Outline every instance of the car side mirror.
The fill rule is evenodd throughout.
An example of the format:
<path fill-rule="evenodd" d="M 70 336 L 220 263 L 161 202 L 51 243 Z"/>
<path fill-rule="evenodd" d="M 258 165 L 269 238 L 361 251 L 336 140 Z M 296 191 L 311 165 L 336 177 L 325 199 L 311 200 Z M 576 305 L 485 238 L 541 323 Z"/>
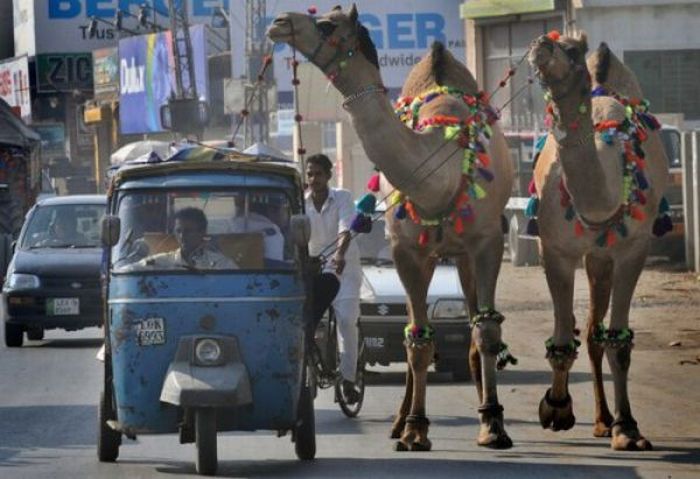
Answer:
<path fill-rule="evenodd" d="M 308 216 L 304 214 L 291 215 L 290 222 L 290 230 L 293 242 L 299 247 L 307 246 L 310 239 L 311 229 L 310 220 Z"/>
<path fill-rule="evenodd" d="M 117 216 L 111 215 L 107 215 L 102 219 L 101 230 L 101 242 L 104 247 L 113 247 L 118 243 L 120 235 L 120 218 Z"/>

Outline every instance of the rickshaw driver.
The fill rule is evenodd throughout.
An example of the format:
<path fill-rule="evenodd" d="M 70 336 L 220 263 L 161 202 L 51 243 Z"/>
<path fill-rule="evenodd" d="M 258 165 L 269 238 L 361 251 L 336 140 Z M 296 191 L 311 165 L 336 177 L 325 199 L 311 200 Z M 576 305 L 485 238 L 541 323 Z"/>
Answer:
<path fill-rule="evenodd" d="M 174 268 L 211 269 L 238 269 L 238 265 L 233 260 L 216 249 L 212 244 L 205 240 L 207 228 L 207 217 L 201 209 L 193 207 L 187 207 L 176 212 L 174 216 L 175 222 L 173 231 L 179 246 L 176 250 L 157 254 L 143 259 L 136 264 L 141 267 Z"/>

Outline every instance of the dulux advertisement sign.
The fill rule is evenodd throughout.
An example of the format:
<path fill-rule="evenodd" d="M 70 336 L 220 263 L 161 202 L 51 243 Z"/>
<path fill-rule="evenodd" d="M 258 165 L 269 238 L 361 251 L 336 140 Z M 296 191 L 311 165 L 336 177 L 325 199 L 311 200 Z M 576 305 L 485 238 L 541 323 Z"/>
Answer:
<path fill-rule="evenodd" d="M 441 41 L 457 59 L 464 61 L 466 57 L 463 24 L 459 14 L 460 0 L 409 0 L 405 1 L 385 0 L 356 0 L 360 22 L 368 29 L 373 42 L 377 48 L 382 77 L 385 85 L 394 93 L 401 88 L 410 70 L 430 48 L 434 41 Z M 281 107 L 289 107 L 292 101 L 292 49 L 286 45 L 276 45 L 273 56 L 274 68 Z M 279 14 L 287 11 L 306 13 L 307 4 L 294 0 L 267 1 L 267 25 Z M 314 2 L 318 15 L 323 15 L 340 3 L 346 12 L 352 4 L 351 0 L 343 3 L 336 0 L 320 0 Z M 245 1 L 236 1 L 231 4 L 232 18 L 245 21 Z M 245 59 L 243 55 L 233 53 L 235 77 L 245 74 Z M 245 45 L 245 30 L 237 27 L 233 21 L 232 37 L 234 45 Z M 304 57 L 298 54 L 298 61 L 305 61 Z"/>
<path fill-rule="evenodd" d="M 174 90 L 175 80 L 175 70 L 171 34 L 167 32 L 131 37 L 119 40 L 119 62 L 120 128 L 122 134 L 152 133 L 164 131 L 160 119 L 160 107 L 166 103 Z M 207 87 L 207 66 L 205 48 L 204 25 L 197 25 L 190 28 L 197 92 L 200 99 L 206 101 L 208 96 Z M 182 79 L 184 88 L 188 88 L 188 81 L 186 77 Z"/>

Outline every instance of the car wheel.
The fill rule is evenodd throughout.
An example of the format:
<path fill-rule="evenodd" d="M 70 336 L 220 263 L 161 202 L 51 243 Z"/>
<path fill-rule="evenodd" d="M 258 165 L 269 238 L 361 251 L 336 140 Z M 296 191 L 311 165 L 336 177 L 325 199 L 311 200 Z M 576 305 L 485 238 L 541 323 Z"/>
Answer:
<path fill-rule="evenodd" d="M 27 330 L 26 335 L 27 333 L 27 339 L 34 341 L 39 341 L 44 339 L 44 329 L 42 328 L 33 328 L 35 329 L 31 329 Z"/>
<path fill-rule="evenodd" d="M 7 347 L 21 347 L 23 344 L 23 330 L 22 326 L 10 323 L 5 323 L 5 343 Z"/>

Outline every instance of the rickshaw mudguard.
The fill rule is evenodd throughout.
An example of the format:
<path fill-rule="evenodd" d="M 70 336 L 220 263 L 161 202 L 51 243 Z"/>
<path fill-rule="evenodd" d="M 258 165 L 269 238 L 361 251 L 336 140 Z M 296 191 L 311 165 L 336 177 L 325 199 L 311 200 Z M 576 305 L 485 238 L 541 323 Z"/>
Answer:
<path fill-rule="evenodd" d="M 111 364 L 117 417 L 121 429 L 137 433 L 176 433 L 182 420 L 182 408 L 174 404 L 177 400 L 161 401 L 164 386 L 171 372 L 176 371 L 177 384 L 185 384 L 177 375 L 186 372 L 184 366 L 175 366 L 177 353 L 182 337 L 235 337 L 241 360 L 232 362 L 244 365 L 247 375 L 239 368 L 233 367 L 224 374 L 232 376 L 226 379 L 227 388 L 236 388 L 236 403 L 250 401 L 246 406 L 232 409 L 233 413 L 225 416 L 228 423 L 218 430 L 288 430 L 296 424 L 298 403 L 302 384 L 305 344 L 305 325 L 303 317 L 305 294 L 302 278 L 294 272 L 238 272 L 229 274 L 207 274 L 115 275 L 110 279 L 108 304 Z M 190 369 L 188 375 L 205 379 L 206 372 Z M 244 375 L 247 379 L 249 393 L 244 392 Z"/>
<path fill-rule="evenodd" d="M 241 407 L 252 403 L 252 397 L 249 374 L 242 360 L 236 338 L 210 335 L 188 336 L 180 338 L 176 355 L 167 372 L 160 396 L 162 402 L 186 408 L 209 407 L 220 408 Z M 216 364 L 208 365 L 197 364 L 195 349 L 197 342 L 204 339 L 216 340 L 221 347 L 221 358 Z"/>

